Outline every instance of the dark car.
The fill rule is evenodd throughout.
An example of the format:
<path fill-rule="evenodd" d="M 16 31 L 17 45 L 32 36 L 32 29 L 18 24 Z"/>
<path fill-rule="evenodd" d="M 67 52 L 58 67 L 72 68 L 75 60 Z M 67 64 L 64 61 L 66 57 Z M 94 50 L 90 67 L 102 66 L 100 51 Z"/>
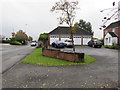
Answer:
<path fill-rule="evenodd" d="M 66 45 L 61 41 L 55 41 L 52 43 L 52 47 L 64 47 Z"/>
<path fill-rule="evenodd" d="M 91 40 L 88 42 L 88 46 L 94 47 L 98 47 L 101 48 L 102 44 L 102 42 L 98 40 Z"/>

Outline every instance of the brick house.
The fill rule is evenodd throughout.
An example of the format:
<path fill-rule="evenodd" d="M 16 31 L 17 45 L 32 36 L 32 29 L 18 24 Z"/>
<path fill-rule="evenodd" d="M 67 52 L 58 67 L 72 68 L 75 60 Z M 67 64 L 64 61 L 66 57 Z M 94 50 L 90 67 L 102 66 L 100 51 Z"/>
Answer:
<path fill-rule="evenodd" d="M 115 22 L 114 22 L 107 26 L 104 30 L 103 34 L 104 36 L 103 37 L 104 41 L 104 45 L 112 45 L 117 44 L 115 45 L 120 45 L 120 20 Z"/>
<path fill-rule="evenodd" d="M 58 26 L 58 27 L 53 30 L 49 33 L 48 40 L 49 45 L 53 44 L 51 43 L 57 40 L 64 41 L 68 39 L 70 39 L 71 31 L 69 27 Z M 74 45 L 87 45 L 88 41 L 90 41 L 92 39 L 93 35 L 94 34 L 87 31 L 83 30 L 79 28 L 78 27 L 74 34 L 73 38 L 74 42 Z"/>

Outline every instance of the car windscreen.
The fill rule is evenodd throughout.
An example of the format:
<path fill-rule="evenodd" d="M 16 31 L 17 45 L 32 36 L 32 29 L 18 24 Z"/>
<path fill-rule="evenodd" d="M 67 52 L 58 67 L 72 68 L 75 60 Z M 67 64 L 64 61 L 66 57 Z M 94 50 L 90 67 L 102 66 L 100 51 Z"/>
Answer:
<path fill-rule="evenodd" d="M 103 43 L 100 41 L 95 41 L 98 43 Z"/>

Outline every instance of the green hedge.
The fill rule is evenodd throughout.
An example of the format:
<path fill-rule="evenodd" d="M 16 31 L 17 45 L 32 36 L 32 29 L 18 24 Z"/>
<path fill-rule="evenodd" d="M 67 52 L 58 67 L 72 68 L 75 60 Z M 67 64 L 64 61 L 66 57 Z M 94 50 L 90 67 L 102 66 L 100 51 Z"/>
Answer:
<path fill-rule="evenodd" d="M 2 43 L 10 43 L 10 40 L 2 40 Z"/>
<path fill-rule="evenodd" d="M 120 45 L 114 45 L 112 46 L 104 45 L 105 48 L 116 49 L 120 49 Z"/>
<path fill-rule="evenodd" d="M 23 44 L 17 41 L 11 41 L 10 44 L 13 45 L 21 45 Z"/>

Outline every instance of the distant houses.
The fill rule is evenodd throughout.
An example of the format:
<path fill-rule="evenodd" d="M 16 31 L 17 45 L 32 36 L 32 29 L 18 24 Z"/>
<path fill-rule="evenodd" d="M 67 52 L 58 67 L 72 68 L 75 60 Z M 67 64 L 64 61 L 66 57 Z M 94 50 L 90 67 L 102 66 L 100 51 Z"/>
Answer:
<path fill-rule="evenodd" d="M 107 26 L 104 30 L 104 35 L 103 33 L 104 37 L 103 35 L 104 41 L 104 45 L 120 45 L 120 20 L 115 22 L 114 22 Z"/>
<path fill-rule="evenodd" d="M 71 31 L 69 27 L 59 26 L 53 30 L 49 33 L 48 39 L 49 45 L 53 44 L 51 43 L 57 40 L 66 41 L 64 40 L 70 39 L 71 33 Z M 78 28 L 77 29 L 75 32 L 73 37 L 74 41 L 74 45 L 87 45 L 88 41 L 90 41 L 92 39 L 93 35 L 93 33 L 91 33 L 85 30 Z"/>

